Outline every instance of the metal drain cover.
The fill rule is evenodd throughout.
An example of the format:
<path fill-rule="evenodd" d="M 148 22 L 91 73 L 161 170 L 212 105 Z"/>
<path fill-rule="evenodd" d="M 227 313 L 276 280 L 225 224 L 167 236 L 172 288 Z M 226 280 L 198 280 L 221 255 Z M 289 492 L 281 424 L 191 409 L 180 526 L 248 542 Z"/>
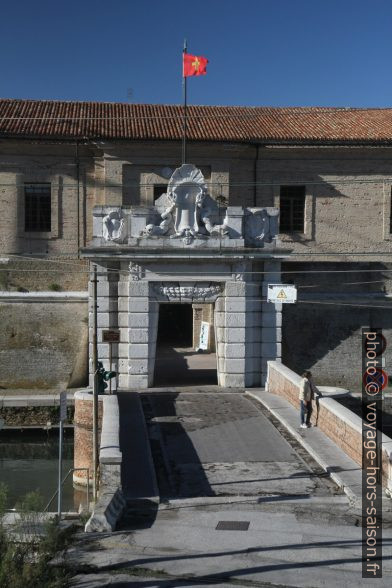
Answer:
<path fill-rule="evenodd" d="M 237 531 L 247 531 L 249 527 L 250 522 L 246 521 L 219 521 L 216 527 L 216 530 Z"/>

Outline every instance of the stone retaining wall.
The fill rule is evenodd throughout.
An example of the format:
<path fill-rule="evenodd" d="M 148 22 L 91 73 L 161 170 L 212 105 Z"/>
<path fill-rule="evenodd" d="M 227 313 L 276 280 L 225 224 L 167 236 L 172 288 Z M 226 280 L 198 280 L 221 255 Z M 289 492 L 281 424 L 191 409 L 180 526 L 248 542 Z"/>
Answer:
<path fill-rule="evenodd" d="M 89 468 L 89 473 L 90 483 L 92 483 L 93 477 L 93 434 L 92 427 L 93 395 L 87 391 L 77 391 L 75 395 L 74 434 L 74 468 Z M 73 482 L 78 485 L 87 485 L 87 471 L 78 471 L 73 473 Z M 103 396 L 99 396 L 98 413 L 99 439 L 101 434 L 103 405 Z"/>
<path fill-rule="evenodd" d="M 315 398 L 311 422 L 322 431 L 362 468 L 362 419 L 330 397 Z M 302 378 L 284 365 L 271 360 L 268 364 L 268 373 L 266 389 L 271 393 L 284 398 L 298 409 L 298 419 L 299 417 L 299 386 Z M 383 433 L 382 438 L 382 485 L 392 489 L 392 440 Z"/>
<path fill-rule="evenodd" d="M 88 364 L 88 327 L 87 323 L 88 311 L 88 292 L 0 292 L 0 320 L 1 324 L 0 335 L 0 386 L 9 389 L 42 390 L 56 388 L 61 389 L 81 387 L 87 384 Z"/>
<path fill-rule="evenodd" d="M 110 532 L 115 530 L 118 521 L 121 516 L 126 504 L 122 491 L 121 482 L 121 474 L 122 454 L 120 450 L 119 432 L 120 434 L 118 397 L 115 395 L 107 395 L 100 397 L 103 401 L 102 420 L 102 427 L 100 441 L 99 463 L 100 469 L 99 497 L 97 502 L 94 506 L 94 510 L 90 518 L 85 527 L 85 532 Z"/>

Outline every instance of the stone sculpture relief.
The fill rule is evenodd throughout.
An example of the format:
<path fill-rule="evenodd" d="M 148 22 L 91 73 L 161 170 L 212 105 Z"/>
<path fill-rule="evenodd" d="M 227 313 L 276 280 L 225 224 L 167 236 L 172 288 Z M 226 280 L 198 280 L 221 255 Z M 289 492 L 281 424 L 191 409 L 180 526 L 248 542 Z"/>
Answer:
<path fill-rule="evenodd" d="M 112 211 L 103 218 L 103 238 L 107 241 L 112 241 L 119 242 L 123 240 L 124 236 L 124 228 L 125 224 L 121 208 L 120 209 Z"/>
<path fill-rule="evenodd" d="M 174 224 L 174 217 L 172 212 L 175 207 L 175 203 L 171 202 L 170 206 L 161 214 L 162 222 L 158 226 L 153 224 L 148 224 L 143 231 L 143 235 L 148 237 L 150 236 L 165 235 L 173 228 Z"/>
<path fill-rule="evenodd" d="M 241 262 L 236 264 L 235 264 L 233 268 L 233 276 L 234 280 L 238 282 L 240 281 L 241 282 L 245 281 L 245 276 L 247 268 L 247 266 L 246 262 Z"/>
<path fill-rule="evenodd" d="M 270 243 L 277 234 L 278 232 L 278 217 L 279 213 L 278 209 L 270 208 L 249 208 L 246 213 L 245 220 L 245 231 L 249 240 L 258 243 Z"/>
<path fill-rule="evenodd" d="M 170 300 L 177 300 L 184 299 L 197 300 L 214 299 L 223 291 L 223 287 L 219 284 L 215 284 L 203 285 L 199 284 L 185 285 L 180 285 L 177 283 L 166 283 L 153 286 L 156 293 L 166 297 Z"/>
<path fill-rule="evenodd" d="M 251 207 L 233 206 L 221 207 L 208 193 L 207 185 L 201 171 L 192 164 L 184 164 L 173 172 L 166 191 L 156 201 L 154 207 L 137 206 L 127 207 L 97 206 L 94 215 L 94 238 L 100 246 L 104 240 L 109 247 L 115 243 L 152 248 L 157 244 L 152 241 L 146 243 L 146 239 L 160 239 L 159 247 L 163 247 L 163 241 L 167 239 L 164 248 L 177 248 L 176 239 L 181 239 L 186 246 L 205 248 L 218 246 L 223 248 L 238 247 L 265 248 L 270 250 L 282 247 L 279 238 L 279 209 L 272 207 Z M 140 241 L 140 237 L 144 238 L 144 243 Z"/>
<path fill-rule="evenodd" d="M 206 239 L 211 236 L 229 237 L 229 230 L 226 223 L 214 224 L 212 218 L 217 215 L 217 204 L 209 197 L 210 206 L 205 206 L 208 194 L 207 188 L 204 177 L 200 170 L 191 164 L 185 164 L 175 170 L 169 182 L 166 198 L 169 205 L 161 216 L 162 222 L 158 225 L 148 224 L 143 231 L 143 236 L 150 237 L 154 236 L 169 235 L 171 239 L 182 238 L 184 243 L 188 245 L 192 243 L 194 239 Z"/>
<path fill-rule="evenodd" d="M 130 278 L 132 281 L 139 281 L 143 278 L 145 277 L 145 272 L 144 268 L 140 265 L 134 262 L 130 262 L 129 264 L 129 268 Z"/>

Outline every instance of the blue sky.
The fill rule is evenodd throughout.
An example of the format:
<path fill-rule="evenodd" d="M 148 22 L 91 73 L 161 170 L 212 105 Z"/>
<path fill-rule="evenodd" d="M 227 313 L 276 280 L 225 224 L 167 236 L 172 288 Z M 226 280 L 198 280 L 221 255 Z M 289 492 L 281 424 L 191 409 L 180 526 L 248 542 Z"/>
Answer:
<path fill-rule="evenodd" d="M 65 0 L 15 0 L 2 3 L 0 27 L 0 96 L 14 98 L 86 100 L 150 103 L 181 103 L 181 55 L 184 36 L 188 39 L 188 52 L 209 58 L 207 76 L 189 79 L 189 102 L 195 104 L 297 106 L 301 105 L 379 107 L 392 106 L 392 2 L 385 0 L 112 0 Z"/>

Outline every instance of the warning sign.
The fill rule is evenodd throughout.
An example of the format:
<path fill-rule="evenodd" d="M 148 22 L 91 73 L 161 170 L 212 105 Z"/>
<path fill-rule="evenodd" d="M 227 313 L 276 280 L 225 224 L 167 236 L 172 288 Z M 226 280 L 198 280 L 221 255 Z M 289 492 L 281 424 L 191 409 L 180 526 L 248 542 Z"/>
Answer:
<path fill-rule="evenodd" d="M 268 292 L 267 301 L 275 303 L 295 303 L 297 299 L 297 291 L 296 287 L 292 285 L 280 284 L 268 284 Z"/>
<path fill-rule="evenodd" d="M 285 293 L 283 289 L 281 289 L 279 293 L 277 295 L 277 299 L 282 300 L 280 301 L 285 300 L 287 299 L 287 295 Z"/>

